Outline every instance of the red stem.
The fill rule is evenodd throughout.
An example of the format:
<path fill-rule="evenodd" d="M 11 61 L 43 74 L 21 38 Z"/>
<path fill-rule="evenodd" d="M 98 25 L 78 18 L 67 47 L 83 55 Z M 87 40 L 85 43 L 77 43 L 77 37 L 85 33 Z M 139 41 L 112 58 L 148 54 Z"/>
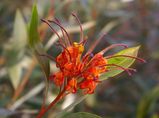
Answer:
<path fill-rule="evenodd" d="M 60 92 L 56 98 L 51 102 L 47 108 L 45 108 L 43 107 L 38 114 L 36 118 L 42 118 L 46 112 L 52 108 L 59 100 L 61 100 L 65 92 L 65 88 L 64 90 Z"/>

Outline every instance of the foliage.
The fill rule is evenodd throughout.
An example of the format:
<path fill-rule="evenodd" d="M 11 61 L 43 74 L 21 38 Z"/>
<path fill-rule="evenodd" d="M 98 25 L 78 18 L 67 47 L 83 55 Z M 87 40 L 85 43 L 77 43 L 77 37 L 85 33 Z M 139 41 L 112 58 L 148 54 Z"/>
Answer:
<path fill-rule="evenodd" d="M 118 58 L 117 56 L 116 58 L 114 58 L 108 59 L 108 64 L 116 64 L 121 66 L 125 68 L 129 68 L 133 63 L 135 60 L 135 59 L 123 57 Z M 116 54 L 113 55 L 127 55 L 136 57 L 139 49 L 139 46 L 135 47 L 133 47 L 131 48 L 125 49 L 121 51 Z M 110 71 L 106 73 L 101 76 L 101 80 L 103 80 L 107 79 L 111 77 L 113 77 L 121 73 L 122 72 L 124 71 L 122 70 L 113 70 L 113 67 L 112 69 L 110 68 L 109 67 Z"/>
<path fill-rule="evenodd" d="M 77 112 L 79 113 L 75 113 L 68 115 L 64 116 L 64 118 L 102 118 L 96 115 L 84 112 Z"/>
<path fill-rule="evenodd" d="M 44 57 L 40 56 L 40 54 L 45 54 L 45 51 L 40 41 L 38 30 L 38 21 L 39 19 L 36 5 L 33 6 L 33 7 L 31 20 L 29 30 L 29 38 L 28 43 L 30 47 L 31 47 L 33 51 L 36 56 L 36 57 L 42 68 L 45 74 L 46 78 L 48 78 L 50 74 L 49 75 L 50 71 L 50 68 L 48 59 L 47 59 Z"/>
<path fill-rule="evenodd" d="M 137 113 L 137 118 L 144 118 L 149 116 L 149 112 L 152 111 L 155 106 L 155 104 L 157 100 L 159 97 L 159 87 L 158 86 L 154 88 L 150 91 L 145 94 L 141 99 L 138 106 Z M 155 115 L 154 116 L 155 118 Z"/>

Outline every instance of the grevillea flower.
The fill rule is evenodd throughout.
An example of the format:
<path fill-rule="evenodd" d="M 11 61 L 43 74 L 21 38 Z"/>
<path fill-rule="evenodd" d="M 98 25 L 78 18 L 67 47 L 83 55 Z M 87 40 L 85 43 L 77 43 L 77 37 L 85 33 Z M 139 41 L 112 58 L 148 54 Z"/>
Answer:
<path fill-rule="evenodd" d="M 42 19 L 42 21 L 46 23 L 57 36 L 58 36 L 59 40 L 57 44 L 62 48 L 62 52 L 55 58 L 54 58 L 49 55 L 40 55 L 42 56 L 46 56 L 56 62 L 57 69 L 58 68 L 59 68 L 58 72 L 52 74 L 49 79 L 54 82 L 55 85 L 60 88 L 60 93 L 55 101 L 70 93 L 75 93 L 80 89 L 85 92 L 83 93 L 86 94 L 93 94 L 97 86 L 100 82 L 100 75 L 109 71 L 108 67 L 114 67 L 114 69 L 120 69 L 126 71 L 130 76 L 132 72 L 136 70 L 135 69 L 129 68 L 125 68 L 119 65 L 113 64 L 108 64 L 108 59 L 111 58 L 118 57 L 118 58 L 122 57 L 126 58 L 130 58 L 138 60 L 142 62 L 146 62 L 144 60 L 140 58 L 127 55 L 118 55 L 104 56 L 105 52 L 106 52 L 111 49 L 120 46 L 126 48 L 127 48 L 127 45 L 123 44 L 114 44 L 110 46 L 105 48 L 99 52 L 95 54 L 92 53 L 94 49 L 101 40 L 106 34 L 102 35 L 99 39 L 97 39 L 95 43 L 92 45 L 90 47 L 86 53 L 84 53 L 85 49 L 86 39 L 83 34 L 83 30 L 79 19 L 75 13 L 71 13 L 75 18 L 80 26 L 81 34 L 79 42 L 73 42 L 70 38 L 67 32 L 58 19 L 52 20 L 46 20 Z M 59 26 L 63 35 L 63 37 L 61 37 L 51 25 L 51 23 L 53 23 Z"/>

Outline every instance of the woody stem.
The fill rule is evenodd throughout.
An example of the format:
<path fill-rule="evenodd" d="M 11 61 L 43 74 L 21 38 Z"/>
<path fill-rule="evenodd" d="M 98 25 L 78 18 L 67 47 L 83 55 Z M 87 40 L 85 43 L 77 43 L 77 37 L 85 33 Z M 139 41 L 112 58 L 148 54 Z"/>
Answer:
<path fill-rule="evenodd" d="M 36 118 L 42 118 L 46 112 L 50 110 L 59 100 L 61 100 L 65 92 L 65 89 L 62 90 L 64 91 L 61 91 L 55 99 L 50 103 L 48 107 L 41 109 Z"/>

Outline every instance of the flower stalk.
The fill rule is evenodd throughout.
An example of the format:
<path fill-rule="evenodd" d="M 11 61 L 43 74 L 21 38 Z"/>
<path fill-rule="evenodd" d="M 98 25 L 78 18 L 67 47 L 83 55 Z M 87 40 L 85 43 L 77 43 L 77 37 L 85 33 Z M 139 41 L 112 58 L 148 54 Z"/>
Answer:
<path fill-rule="evenodd" d="M 58 102 L 63 98 L 65 92 L 65 88 L 64 90 L 60 92 L 56 98 L 50 103 L 48 107 L 44 108 L 46 107 L 42 107 L 36 118 L 42 118 L 49 109 L 50 109 Z"/>

